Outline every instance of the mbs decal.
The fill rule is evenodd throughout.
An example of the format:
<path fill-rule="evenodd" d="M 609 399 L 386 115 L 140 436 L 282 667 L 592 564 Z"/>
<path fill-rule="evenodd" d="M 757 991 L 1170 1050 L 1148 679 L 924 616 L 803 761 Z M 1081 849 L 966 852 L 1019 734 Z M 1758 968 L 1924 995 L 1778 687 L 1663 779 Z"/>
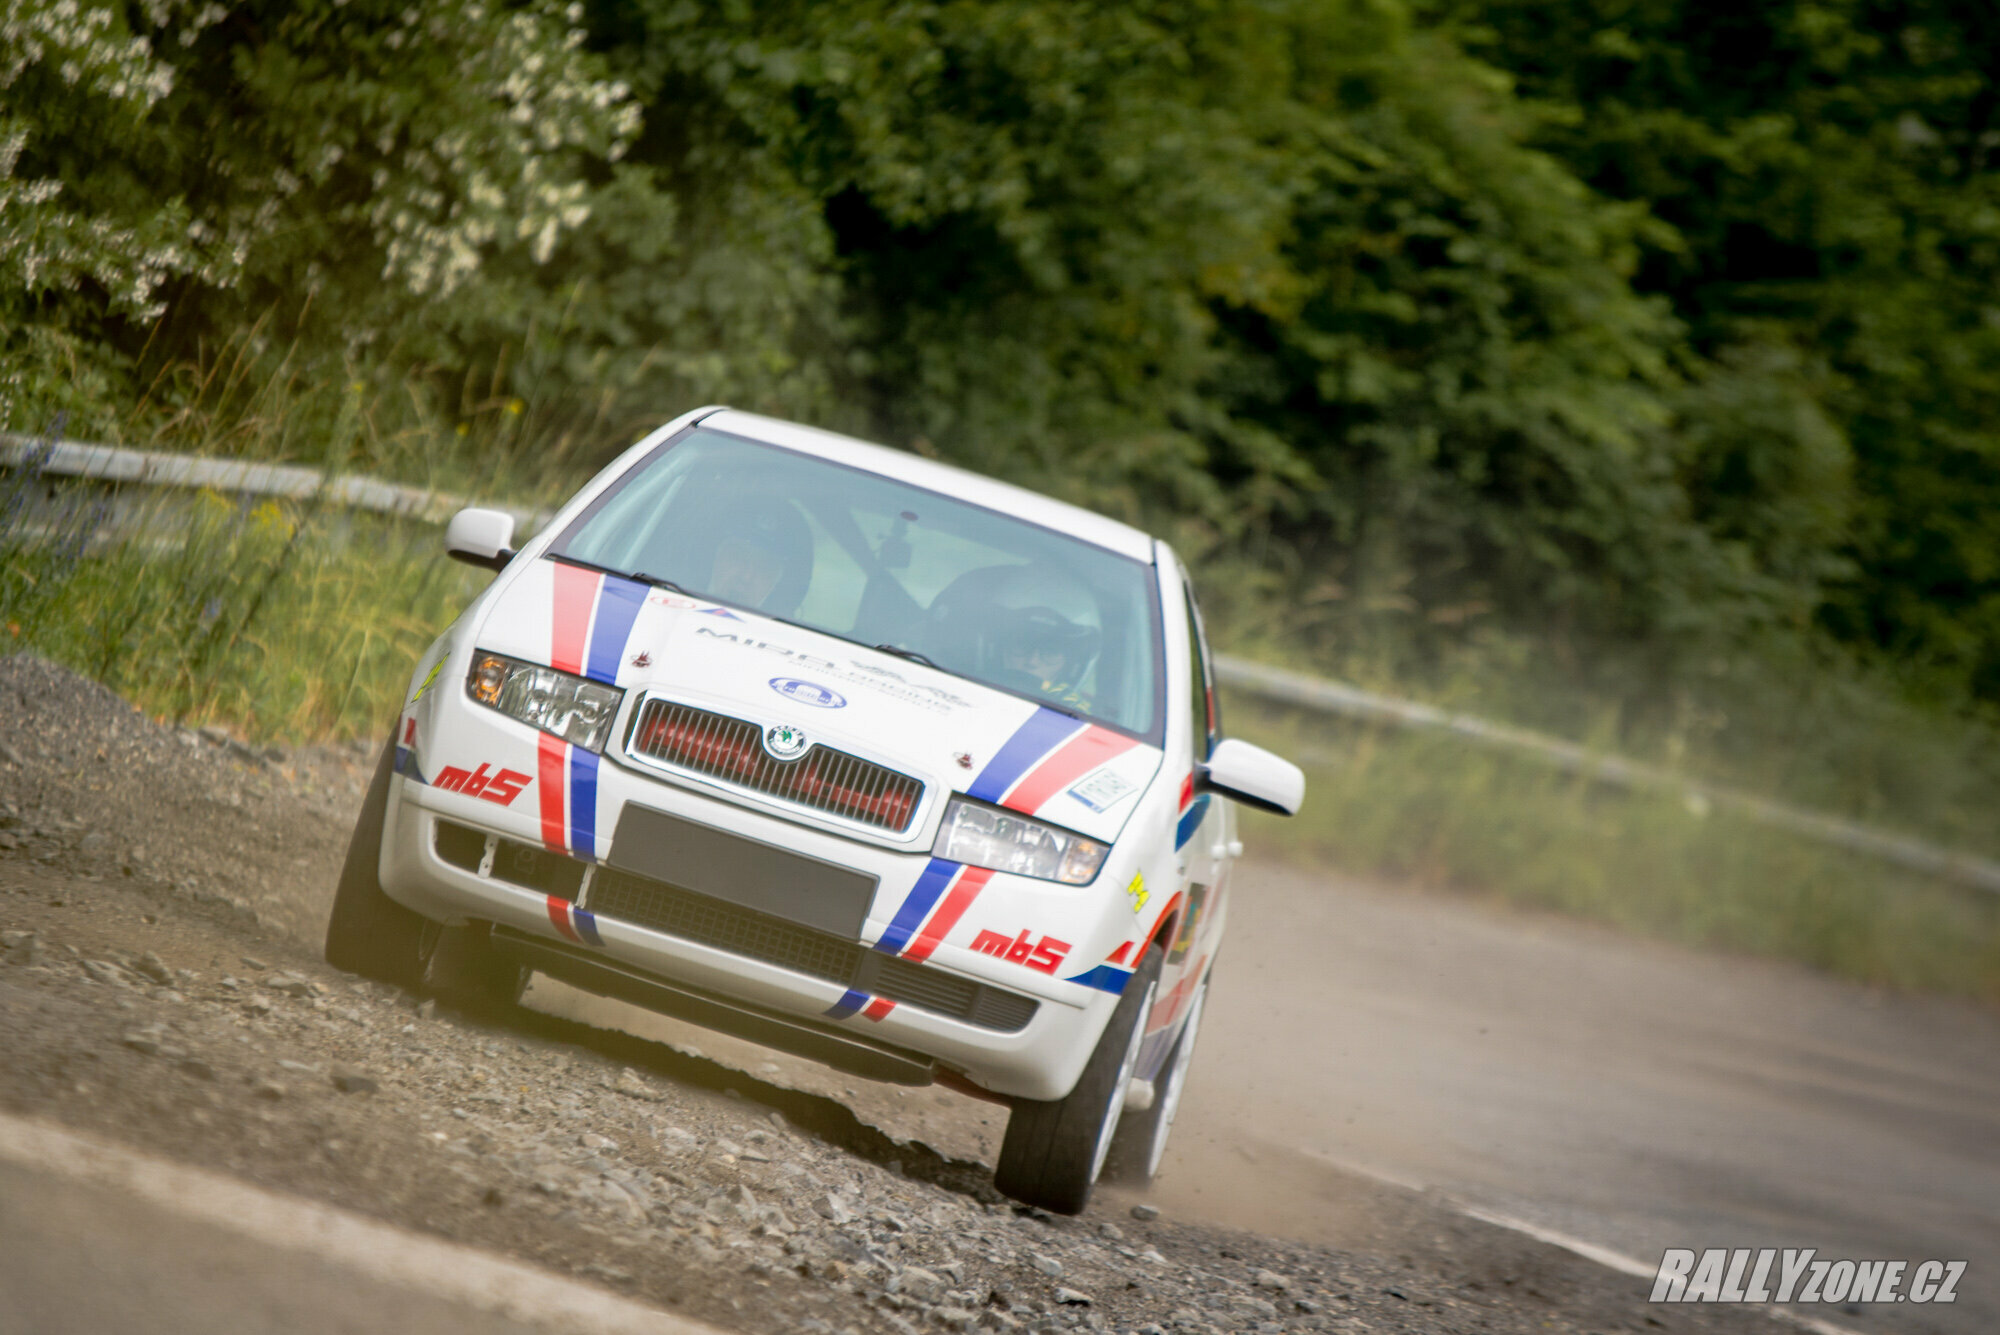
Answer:
<path fill-rule="evenodd" d="M 462 768 L 447 766 L 437 775 L 433 786 L 439 789 L 479 797 L 503 806 L 509 805 L 531 780 L 529 775 L 504 768 L 489 775 L 489 765 L 483 762 L 477 770 L 469 773 Z"/>
<path fill-rule="evenodd" d="M 972 950 L 1032 968 L 1053 975 L 1070 948 L 1069 943 L 1044 935 L 1038 943 L 1031 943 L 1029 930 L 1025 929 L 1015 938 L 1011 939 L 992 931 L 981 931 L 971 944 Z"/>

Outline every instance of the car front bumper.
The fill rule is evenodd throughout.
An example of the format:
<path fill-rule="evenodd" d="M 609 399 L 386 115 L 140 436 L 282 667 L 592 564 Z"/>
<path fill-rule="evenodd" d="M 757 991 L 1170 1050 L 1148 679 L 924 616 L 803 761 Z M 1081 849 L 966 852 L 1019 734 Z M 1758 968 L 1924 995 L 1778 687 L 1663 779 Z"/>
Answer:
<path fill-rule="evenodd" d="M 434 921 L 490 921 L 502 948 L 566 981 L 796 1051 L 878 1078 L 914 1081 L 930 1060 L 997 1094 L 1034 1099 L 1059 1098 L 1073 1086 L 1116 1003 L 1116 997 L 945 946 L 919 967 L 868 949 L 888 924 L 872 909 L 856 942 L 771 923 L 728 904 L 677 905 L 683 911 L 707 910 L 700 932 L 665 929 L 591 911 L 589 890 L 577 905 L 574 891 L 510 882 L 492 851 L 502 839 L 533 848 L 538 842 L 525 822 L 491 802 L 425 785 L 399 774 L 392 782 L 380 867 L 382 886 L 391 897 Z M 898 902 L 929 861 L 925 854 L 868 846 L 792 825 L 696 791 L 660 783 L 608 764 L 601 771 L 607 810 L 628 801 L 741 838 L 756 838 L 879 878 L 877 904 Z M 475 862 L 465 850 L 468 836 L 487 840 L 488 854 Z M 440 823 L 460 849 L 450 861 L 439 850 Z M 745 917 L 719 932 L 713 928 L 716 913 Z M 544 851 L 564 871 L 581 871 L 573 859 Z M 774 949 L 770 942 L 788 931 L 801 943 Z M 1016 1027 L 1005 1027 L 1032 1003 L 1032 1014 Z M 752 953 L 725 947 L 756 938 Z"/>

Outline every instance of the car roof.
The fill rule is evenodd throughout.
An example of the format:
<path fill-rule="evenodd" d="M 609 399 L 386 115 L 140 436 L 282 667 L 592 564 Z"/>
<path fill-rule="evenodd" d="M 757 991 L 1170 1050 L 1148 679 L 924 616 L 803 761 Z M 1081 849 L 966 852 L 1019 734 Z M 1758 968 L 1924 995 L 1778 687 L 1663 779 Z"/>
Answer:
<path fill-rule="evenodd" d="M 1154 539 L 1143 531 L 1083 508 L 957 467 L 829 431 L 725 407 L 700 419 L 700 426 L 803 453 L 936 492 L 1040 525 L 1148 564 L 1154 562 Z"/>

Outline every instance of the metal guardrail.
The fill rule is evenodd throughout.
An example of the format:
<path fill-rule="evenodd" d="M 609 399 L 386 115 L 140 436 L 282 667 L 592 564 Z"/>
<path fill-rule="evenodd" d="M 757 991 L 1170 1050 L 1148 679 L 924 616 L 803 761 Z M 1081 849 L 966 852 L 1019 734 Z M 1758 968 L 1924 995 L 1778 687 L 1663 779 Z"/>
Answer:
<path fill-rule="evenodd" d="M 34 462 L 43 473 L 116 484 L 193 489 L 307 501 L 438 523 L 473 502 L 468 497 L 388 483 L 365 475 L 327 475 L 319 470 L 302 466 L 211 458 L 60 440 L 54 443 L 14 433 L 0 433 L 0 467 L 16 468 Z M 552 512 L 488 504 L 511 514 L 526 528 L 538 527 Z"/>
<path fill-rule="evenodd" d="M 1296 708 L 1405 727 L 1444 731 L 1471 743 L 1520 753 L 1595 781 L 1635 790 L 1670 793 L 1963 886 L 2000 895 L 2000 864 L 1721 786 L 1700 783 L 1661 767 L 1598 752 L 1546 735 L 1292 671 L 1227 656 L 1216 657 L 1217 680 L 1231 689 Z M 442 524 L 471 498 L 387 483 L 362 475 L 334 475 L 299 466 L 226 460 L 63 441 L 54 444 L 18 434 L 0 433 L 0 468 L 37 463 L 42 472 L 119 484 L 200 489 L 325 503 Z M 529 532 L 546 522 L 552 512 L 495 506 L 511 513 Z"/>
<path fill-rule="evenodd" d="M 1216 676 L 1224 686 L 1274 702 L 1313 711 L 1407 727 L 1444 731 L 1472 743 L 1524 754 L 1589 779 L 1631 789 L 1676 794 L 1780 828 L 1968 887 L 2000 895 L 2000 863 L 1952 851 L 1836 817 L 1797 808 L 1726 787 L 1702 783 L 1658 766 L 1597 752 L 1557 738 L 1287 670 L 1225 656 L 1216 657 Z"/>

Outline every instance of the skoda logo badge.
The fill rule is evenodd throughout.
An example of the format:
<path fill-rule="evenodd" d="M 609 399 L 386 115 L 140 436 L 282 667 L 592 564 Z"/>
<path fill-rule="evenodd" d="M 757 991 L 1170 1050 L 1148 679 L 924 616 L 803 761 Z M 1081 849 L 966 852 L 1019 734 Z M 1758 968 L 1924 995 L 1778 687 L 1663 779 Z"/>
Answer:
<path fill-rule="evenodd" d="M 781 762 L 788 762 L 798 759 L 812 746 L 803 731 L 790 724 L 772 724 L 764 730 L 762 739 L 765 750 L 775 759 Z"/>
<path fill-rule="evenodd" d="M 792 678 L 781 677 L 770 679 L 768 684 L 774 691 L 796 702 L 819 708 L 843 708 L 849 702 L 839 693 L 814 683 Z"/>

